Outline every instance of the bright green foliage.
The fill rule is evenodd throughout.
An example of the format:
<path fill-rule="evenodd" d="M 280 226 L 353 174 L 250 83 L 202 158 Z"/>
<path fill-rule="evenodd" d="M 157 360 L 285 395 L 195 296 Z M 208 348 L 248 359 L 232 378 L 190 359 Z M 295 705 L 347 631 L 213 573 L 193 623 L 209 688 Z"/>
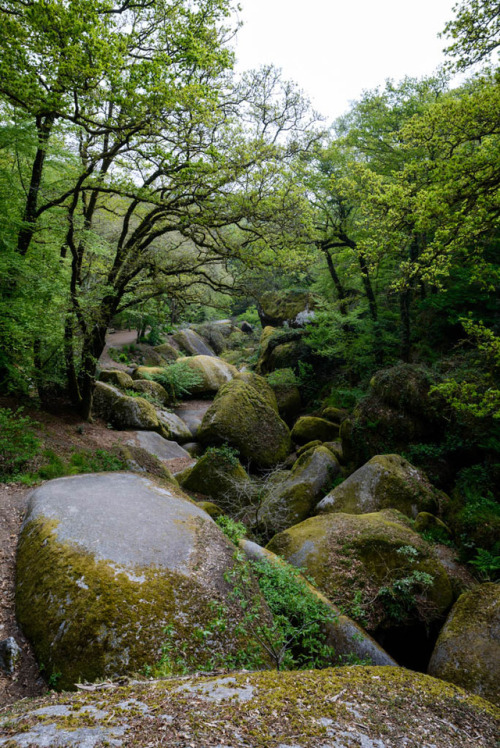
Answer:
<path fill-rule="evenodd" d="M 37 424 L 29 418 L 22 415 L 22 408 L 15 413 L 7 408 L 0 408 L 0 481 L 19 472 L 26 463 L 38 454 L 40 447 L 40 440 L 35 436 L 33 429 Z"/>
<path fill-rule="evenodd" d="M 259 638 L 266 639 L 277 669 L 303 669 L 320 668 L 330 664 L 334 654 L 333 648 L 326 644 L 325 625 L 333 622 L 334 616 L 330 608 L 313 595 L 298 570 L 286 563 L 251 562 L 252 569 L 257 576 L 260 589 L 273 615 L 273 627 L 264 628 L 257 632 Z"/>
<path fill-rule="evenodd" d="M 202 376 L 183 362 L 175 362 L 162 369 L 161 373 L 155 374 L 151 377 L 146 374 L 144 376 L 160 383 L 171 397 L 173 401 L 180 400 L 184 396 L 189 396 L 193 388 L 202 383 Z"/>
<path fill-rule="evenodd" d="M 221 515 L 215 519 L 216 524 L 217 524 L 228 538 L 237 546 L 240 540 L 245 537 L 247 533 L 247 529 L 243 523 L 234 520 L 226 515 Z"/>
<path fill-rule="evenodd" d="M 461 323 L 465 331 L 474 343 L 477 351 L 477 369 L 473 370 L 474 381 L 447 379 L 431 390 L 440 393 L 456 412 L 480 419 L 490 417 L 494 419 L 500 419 L 500 338 L 481 323 L 475 323 L 470 319 L 462 319 Z"/>
<path fill-rule="evenodd" d="M 235 467 L 239 465 L 239 451 L 228 444 L 225 444 L 218 447 L 208 447 L 205 452 L 205 455 L 208 455 L 215 464 L 228 465 Z"/>
<path fill-rule="evenodd" d="M 445 50 L 455 61 L 456 68 L 460 70 L 465 69 L 474 64 L 487 59 L 500 43 L 500 11 L 497 0 L 465 0 L 453 7 L 457 17 L 446 25 L 442 35 L 453 39 L 453 43 Z"/>
<path fill-rule="evenodd" d="M 266 379 L 271 387 L 286 386 L 298 386 L 302 383 L 292 368 L 286 368 L 284 369 L 278 369 L 267 375 Z"/>
<path fill-rule="evenodd" d="M 496 554 L 484 549 L 478 549 L 477 552 L 476 557 L 470 561 L 470 564 L 476 568 L 480 575 L 483 581 L 495 581 L 500 578 L 500 554 Z"/>

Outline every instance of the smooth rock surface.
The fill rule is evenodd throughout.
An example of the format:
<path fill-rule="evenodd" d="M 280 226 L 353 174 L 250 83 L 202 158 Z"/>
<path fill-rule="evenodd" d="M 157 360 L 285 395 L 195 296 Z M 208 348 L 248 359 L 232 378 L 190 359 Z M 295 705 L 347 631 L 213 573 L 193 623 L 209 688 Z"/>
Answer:
<path fill-rule="evenodd" d="M 210 395 L 216 394 L 223 385 L 232 380 L 238 371 L 235 367 L 219 358 L 214 355 L 198 355 L 190 357 L 183 357 L 178 359 L 178 363 L 183 363 L 198 374 L 200 381 L 190 387 L 191 397 Z"/>
<path fill-rule="evenodd" d="M 190 329 L 185 329 L 177 332 L 172 337 L 182 350 L 191 355 L 215 356 L 215 353 L 212 349 L 203 339 L 198 333 Z"/>

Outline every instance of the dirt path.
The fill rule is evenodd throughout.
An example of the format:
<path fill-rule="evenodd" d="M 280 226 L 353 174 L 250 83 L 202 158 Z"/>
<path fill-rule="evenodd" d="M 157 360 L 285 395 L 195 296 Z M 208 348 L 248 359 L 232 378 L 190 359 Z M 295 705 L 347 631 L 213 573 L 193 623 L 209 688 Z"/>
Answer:
<path fill-rule="evenodd" d="M 13 636 L 22 651 L 21 658 L 13 676 L 8 677 L 0 669 L 0 707 L 26 697 L 34 697 L 46 693 L 46 687 L 40 675 L 31 647 L 17 625 L 15 617 L 14 596 L 15 566 L 15 556 L 19 529 L 30 489 L 16 485 L 0 484 L 0 640 Z"/>
<path fill-rule="evenodd" d="M 122 363 L 116 362 L 110 357 L 109 352 L 110 347 L 114 348 L 132 344 L 137 342 L 137 330 L 119 330 L 115 332 L 108 332 L 106 336 L 106 344 L 104 350 L 99 359 L 99 362 L 102 368 L 107 369 L 112 369 L 126 371 L 129 367 Z"/>

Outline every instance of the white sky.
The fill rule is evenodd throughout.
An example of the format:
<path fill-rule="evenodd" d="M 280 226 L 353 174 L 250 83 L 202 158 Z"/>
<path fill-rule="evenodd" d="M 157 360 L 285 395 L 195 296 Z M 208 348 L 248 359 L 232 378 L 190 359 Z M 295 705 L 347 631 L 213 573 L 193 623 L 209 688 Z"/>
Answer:
<path fill-rule="evenodd" d="M 387 77 L 398 81 L 406 75 L 418 77 L 432 74 L 444 60 L 442 49 L 447 43 L 447 39 L 438 39 L 437 35 L 453 17 L 452 8 L 457 0 L 306 0 L 241 0 L 242 10 L 239 16 L 245 25 L 238 32 L 235 48 L 239 69 L 248 69 L 271 63 L 282 68 L 286 78 L 295 80 L 311 100 L 315 108 L 330 121 L 347 111 L 350 101 L 357 100 L 363 90 L 383 86 Z"/>

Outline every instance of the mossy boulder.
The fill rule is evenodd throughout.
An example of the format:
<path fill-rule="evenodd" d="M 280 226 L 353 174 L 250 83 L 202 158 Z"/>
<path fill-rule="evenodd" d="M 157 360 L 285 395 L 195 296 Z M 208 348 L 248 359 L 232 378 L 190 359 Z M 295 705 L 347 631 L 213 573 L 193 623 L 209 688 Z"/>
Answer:
<path fill-rule="evenodd" d="M 314 315 L 310 313 L 314 310 L 316 302 L 314 296 L 307 291 L 285 290 L 265 292 L 259 299 L 258 311 L 262 326 L 282 326 L 286 324 L 291 327 L 303 327 Z"/>
<path fill-rule="evenodd" d="M 154 351 L 160 355 L 165 361 L 172 362 L 176 361 L 181 355 L 178 349 L 169 343 L 164 343 L 154 347 Z"/>
<path fill-rule="evenodd" d="M 235 378 L 220 389 L 213 403 L 204 416 L 198 436 L 199 441 L 207 445 L 217 446 L 226 443 L 238 450 L 241 456 L 259 468 L 269 468 L 284 460 L 292 447 L 288 428 L 275 409 L 270 406 L 266 393 L 262 394 L 253 386 L 240 378 Z"/>
<path fill-rule="evenodd" d="M 303 416 L 297 420 L 292 429 L 291 436 L 292 440 L 295 444 L 302 445 L 315 440 L 319 440 L 322 442 L 331 441 L 338 437 L 338 426 L 325 419 L 311 416 Z"/>
<path fill-rule="evenodd" d="M 271 385 L 276 397 L 279 412 L 284 421 L 290 426 L 295 422 L 300 412 L 302 405 L 299 388 L 295 385 L 283 385 L 278 384 Z"/>
<path fill-rule="evenodd" d="M 99 375 L 99 381 L 116 386 L 123 390 L 131 388 L 133 385 L 133 381 L 131 376 L 125 372 L 116 370 L 102 370 Z"/>
<path fill-rule="evenodd" d="M 253 372 L 247 371 L 239 372 L 234 376 L 237 380 L 242 381 L 254 388 L 258 394 L 266 403 L 270 407 L 277 413 L 279 413 L 277 398 L 273 389 L 265 378 Z"/>
<path fill-rule="evenodd" d="M 332 481 L 340 472 L 340 467 L 336 459 L 330 451 L 320 445 L 309 450 L 297 459 L 290 472 L 278 477 L 272 482 L 259 515 L 259 521 L 265 528 L 268 537 L 279 530 L 297 524 L 310 516 L 319 496 L 323 495 L 330 485 Z"/>
<path fill-rule="evenodd" d="M 452 609 L 440 634 L 428 668 L 429 674 L 460 686 L 500 706 L 500 585 L 492 583 L 484 583 L 460 596 Z"/>
<path fill-rule="evenodd" d="M 143 380 L 132 380 L 130 388 L 128 388 L 140 393 L 144 393 L 152 397 L 160 404 L 166 407 L 171 404 L 171 399 L 163 386 L 158 382 L 145 379 Z"/>
<path fill-rule="evenodd" d="M 304 331 L 297 329 L 282 329 L 266 326 L 261 334 L 256 371 L 260 374 L 267 374 L 277 370 L 297 367 L 299 361 L 307 360 L 310 356 L 310 350 L 303 342 Z"/>
<path fill-rule="evenodd" d="M 293 340 L 278 345 L 270 351 L 266 365 L 267 371 L 272 372 L 279 369 L 290 368 L 296 369 L 299 361 L 302 361 L 310 355 L 310 350 L 302 340 Z"/>
<path fill-rule="evenodd" d="M 200 665 L 215 653 L 234 653 L 240 644 L 235 629 L 239 619 L 238 610 L 232 611 L 228 596 L 230 589 L 223 575 L 233 567 L 234 548 L 207 514 L 172 486 L 161 488 L 151 481 L 130 473 L 111 473 L 68 477 L 48 482 L 33 492 L 20 536 L 17 558 L 16 609 L 18 618 L 48 676 L 58 673 L 58 686 L 71 689 L 79 680 L 93 681 L 141 671 L 157 664 L 161 656 L 166 626 L 171 632 L 171 646 L 183 645 Z M 214 606 L 228 606 L 226 627 L 212 627 L 209 640 L 195 633 L 205 629 L 214 616 Z"/>
<path fill-rule="evenodd" d="M 237 368 L 215 356 L 200 355 L 196 355 L 191 357 L 183 357 L 177 360 L 182 363 L 198 374 L 199 381 L 190 387 L 191 396 L 204 396 L 214 394 L 218 392 L 221 386 L 230 381 L 238 373 Z"/>
<path fill-rule="evenodd" d="M 158 409 L 156 413 L 159 423 L 163 430 L 165 438 L 173 440 L 180 443 L 180 444 L 192 441 L 192 435 L 186 423 L 176 414 L 168 410 Z"/>
<path fill-rule="evenodd" d="M 108 421 L 116 429 L 132 430 L 139 429 L 143 430 L 156 431 L 162 435 L 168 437 L 168 433 L 160 422 L 154 406 L 146 400 L 140 397 L 131 397 L 123 395 L 117 388 L 102 382 L 97 382 L 94 389 L 93 406 L 93 415 Z"/>
<path fill-rule="evenodd" d="M 157 366 L 152 367 L 148 366 L 139 366 L 132 372 L 132 380 L 146 380 L 149 378 L 163 373 L 165 367 Z"/>
<path fill-rule="evenodd" d="M 409 520 L 394 510 L 384 510 L 379 512 L 360 515 L 338 513 L 313 517 L 275 536 L 267 547 L 294 565 L 305 569 L 328 598 L 378 637 L 379 632 L 396 627 L 413 625 L 419 622 L 424 626 L 442 621 L 453 601 L 452 588 L 446 570 L 433 553 L 432 548 L 411 528 Z M 385 647 L 392 654 L 389 641 Z"/>
<path fill-rule="evenodd" d="M 51 694 L 41 699 L 19 702 L 0 716 L 0 730 L 9 747 L 42 746 L 94 746 L 101 745 L 146 746 L 150 745 L 247 748 L 251 746 L 310 748 L 382 748 L 398 746 L 413 748 L 491 748 L 497 743 L 499 711 L 492 704 L 457 687 L 423 674 L 395 667 L 358 667 L 286 672 L 235 672 L 213 676 L 201 675 L 155 681 L 137 681 L 89 692 Z"/>
<path fill-rule="evenodd" d="M 215 356 L 215 352 L 195 330 L 189 329 L 184 329 L 177 332 L 172 336 L 174 340 L 179 346 L 181 350 L 190 355 L 196 355 Z"/>
<path fill-rule="evenodd" d="M 314 440 L 310 442 L 309 442 L 297 449 L 296 453 L 298 458 L 299 457 L 303 454 L 311 449 L 312 449 L 319 446 L 323 446 L 323 442 L 319 440 Z"/>
<path fill-rule="evenodd" d="M 249 476 L 239 461 L 233 457 L 228 457 L 222 451 L 210 450 L 198 460 L 194 466 L 181 477 L 181 484 L 184 489 L 209 497 L 228 512 L 237 510 L 244 502 L 244 488 L 249 480 Z"/>
<path fill-rule="evenodd" d="M 415 518 L 420 511 L 436 512 L 447 503 L 448 497 L 431 485 L 424 473 L 413 466 L 406 460 L 398 455 L 377 455 L 352 474 L 342 483 L 325 496 L 316 508 L 316 513 L 341 512 L 360 514 L 379 511 L 381 509 L 391 508 L 396 509 L 409 517 Z"/>
<path fill-rule="evenodd" d="M 423 511 L 418 513 L 415 518 L 414 529 L 420 533 L 427 533 L 435 539 L 438 540 L 448 540 L 452 535 L 451 531 L 447 525 L 438 517 L 431 513 L 426 511 Z"/>
<path fill-rule="evenodd" d="M 224 515 L 224 511 L 218 506 L 214 503 L 209 501 L 199 501 L 196 505 L 204 511 L 211 517 L 215 519 L 223 515 Z"/>
<path fill-rule="evenodd" d="M 348 411 L 343 409 L 330 406 L 326 406 L 321 412 L 321 417 L 325 418 L 333 423 L 340 425 L 349 415 Z"/>
<path fill-rule="evenodd" d="M 446 409 L 438 398 L 430 393 L 431 386 L 437 382 L 434 375 L 423 367 L 410 364 L 401 364 L 394 367 L 377 372 L 370 382 L 370 389 L 366 398 L 358 404 L 351 416 L 342 422 L 340 432 L 345 459 L 354 469 L 364 464 L 376 454 L 408 452 L 415 444 L 439 443 L 448 425 L 446 418 Z M 427 472 L 432 469 L 432 475 L 446 472 L 446 466 L 436 458 L 422 451 L 419 463 Z"/>

